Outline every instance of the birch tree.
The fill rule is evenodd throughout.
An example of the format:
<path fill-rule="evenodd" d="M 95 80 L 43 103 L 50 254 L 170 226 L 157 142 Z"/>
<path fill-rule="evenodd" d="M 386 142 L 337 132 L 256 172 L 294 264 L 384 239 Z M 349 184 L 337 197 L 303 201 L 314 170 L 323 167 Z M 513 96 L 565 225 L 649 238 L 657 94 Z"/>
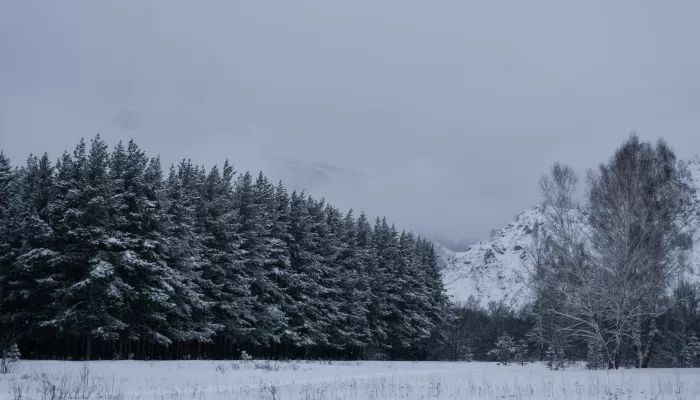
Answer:
<path fill-rule="evenodd" d="M 608 286 L 602 307 L 607 311 L 619 336 L 618 341 L 627 341 L 634 351 L 636 367 L 647 367 L 658 333 L 655 321 L 669 310 L 668 296 L 670 287 L 682 273 L 687 261 L 687 250 L 677 245 L 678 237 L 689 232 L 692 215 L 687 208 L 692 195 L 688 174 L 678 162 L 672 149 L 662 139 L 654 146 L 632 135 L 605 165 L 601 165 L 597 172 L 589 173 L 589 222 L 591 229 L 591 261 L 599 279 Z"/>
<path fill-rule="evenodd" d="M 533 241 L 526 254 L 525 268 L 529 275 L 527 282 L 535 295 L 535 302 L 533 306 L 534 322 L 533 328 L 529 333 L 530 340 L 539 348 L 541 355 L 552 349 L 562 353 L 577 337 L 583 334 L 578 324 L 571 320 L 573 316 L 580 316 L 583 307 L 573 307 L 572 300 L 577 299 L 575 304 L 580 305 L 588 299 L 581 294 L 587 289 L 584 284 L 587 279 L 585 238 L 586 234 L 584 216 L 580 206 L 574 199 L 579 178 L 571 167 L 556 163 L 547 174 L 540 179 L 540 186 L 543 197 L 542 211 L 543 223 L 537 226 L 533 233 Z"/>
<path fill-rule="evenodd" d="M 687 246 L 679 246 L 678 238 L 690 233 L 690 221 L 693 216 L 688 207 L 692 195 L 688 175 L 668 145 L 661 140 L 655 145 L 641 141 L 633 134 L 614 154 L 608 162 L 588 174 L 588 204 L 580 210 L 573 199 L 577 180 L 571 168 L 554 165 L 550 175 L 542 180 L 547 238 L 545 258 L 533 268 L 532 279 L 551 318 L 559 323 L 552 328 L 603 349 L 608 367 L 620 367 L 623 349 L 632 350 L 634 366 L 647 367 L 658 338 L 657 320 L 670 309 L 669 291 L 687 264 Z"/>

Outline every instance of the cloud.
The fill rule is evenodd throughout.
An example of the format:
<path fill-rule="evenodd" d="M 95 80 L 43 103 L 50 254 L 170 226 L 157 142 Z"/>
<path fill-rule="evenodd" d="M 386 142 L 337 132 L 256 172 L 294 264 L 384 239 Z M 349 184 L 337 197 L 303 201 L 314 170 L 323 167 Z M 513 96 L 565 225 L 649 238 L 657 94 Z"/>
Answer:
<path fill-rule="evenodd" d="M 31 152 L 57 155 L 83 137 L 101 133 L 110 143 L 133 137 L 152 154 L 160 153 L 168 163 L 187 157 L 208 167 L 229 157 L 239 169 L 265 170 L 277 176 L 275 160 L 284 155 L 310 163 L 326 163 L 358 173 L 364 180 L 318 186 L 314 190 L 340 205 L 387 216 L 402 226 L 442 235 L 477 238 L 508 222 L 514 214 L 538 201 L 537 179 L 555 161 L 567 162 L 582 171 L 606 159 L 633 129 L 647 140 L 665 136 L 683 158 L 700 150 L 700 85 L 696 77 L 700 59 L 693 50 L 700 29 L 694 18 L 700 10 L 698 2 L 596 1 L 570 3 L 540 0 L 505 3 L 468 1 L 336 2 L 319 0 L 279 1 L 123 1 L 119 2 L 11 0 L 0 4 L 0 146 L 18 162 Z"/>

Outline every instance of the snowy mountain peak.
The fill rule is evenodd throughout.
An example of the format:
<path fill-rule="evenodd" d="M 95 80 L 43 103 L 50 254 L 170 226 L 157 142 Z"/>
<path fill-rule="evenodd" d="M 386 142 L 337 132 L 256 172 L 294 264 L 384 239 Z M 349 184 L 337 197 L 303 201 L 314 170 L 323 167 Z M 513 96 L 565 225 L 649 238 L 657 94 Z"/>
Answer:
<path fill-rule="evenodd" d="M 502 301 L 515 308 L 519 308 L 532 299 L 525 285 L 527 250 L 533 243 L 533 233 L 544 224 L 543 207 L 535 206 L 515 216 L 515 220 L 502 229 L 493 232 L 491 239 L 479 241 L 464 252 L 454 254 L 443 270 L 443 280 L 449 296 L 456 303 L 465 302 L 472 296 L 484 307 L 491 301 Z M 700 275 L 700 193 L 700 156 L 695 156 L 686 162 L 695 194 L 693 203 L 688 205 L 688 212 L 693 213 L 691 225 L 698 228 L 691 241 L 692 247 L 687 275 L 695 281 Z"/>
<path fill-rule="evenodd" d="M 517 215 L 515 220 L 502 229 L 494 232 L 491 239 L 478 242 L 464 252 L 455 254 L 453 261 L 443 272 L 444 280 L 448 293 L 455 302 L 464 302 L 472 295 L 484 306 L 490 301 L 503 301 L 512 306 L 517 307 L 527 300 L 524 284 L 526 250 L 532 242 L 532 235 L 543 223 L 543 215 L 541 206 L 535 206 Z"/>

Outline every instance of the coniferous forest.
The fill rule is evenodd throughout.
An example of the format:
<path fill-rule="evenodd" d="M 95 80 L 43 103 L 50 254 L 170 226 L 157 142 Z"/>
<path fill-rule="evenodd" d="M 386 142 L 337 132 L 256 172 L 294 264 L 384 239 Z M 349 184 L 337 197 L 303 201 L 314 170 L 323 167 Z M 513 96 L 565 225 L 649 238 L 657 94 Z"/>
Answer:
<path fill-rule="evenodd" d="M 343 212 L 322 200 L 285 189 L 284 185 L 270 182 L 263 174 L 237 173 L 229 162 L 207 169 L 185 160 L 164 170 L 158 157 L 149 157 L 134 141 L 111 148 L 97 136 L 89 144 L 81 140 L 73 150 L 57 158 L 31 156 L 19 167 L 0 154 L 0 334 L 17 341 L 24 358 L 89 359 L 147 359 L 238 358 L 243 351 L 258 357 L 282 358 L 425 359 L 441 338 L 442 327 L 452 319 L 432 244 L 410 232 L 399 231 L 384 219 L 369 220 L 363 213 Z"/>

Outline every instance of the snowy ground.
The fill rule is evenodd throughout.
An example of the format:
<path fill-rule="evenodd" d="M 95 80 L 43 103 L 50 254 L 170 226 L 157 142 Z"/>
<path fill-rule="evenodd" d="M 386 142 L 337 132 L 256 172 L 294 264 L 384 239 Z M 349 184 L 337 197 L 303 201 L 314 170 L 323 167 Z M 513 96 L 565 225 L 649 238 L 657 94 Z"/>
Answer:
<path fill-rule="evenodd" d="M 539 364 L 504 367 L 489 363 L 389 362 L 336 362 L 330 363 L 253 361 L 247 362 L 191 361 L 154 362 L 110 361 L 84 363 L 72 362 L 42 361 L 38 362 L 22 362 L 19 370 L 9 375 L 0 375 L 0 399 L 28 400 L 37 399 L 69 400 L 74 399 L 118 400 L 139 399 L 186 399 L 277 400 L 296 399 L 311 400 L 450 399 L 513 399 L 551 400 L 586 399 L 672 400 L 700 399 L 700 370 L 683 369 L 598 371 L 575 370 L 549 371 Z"/>

